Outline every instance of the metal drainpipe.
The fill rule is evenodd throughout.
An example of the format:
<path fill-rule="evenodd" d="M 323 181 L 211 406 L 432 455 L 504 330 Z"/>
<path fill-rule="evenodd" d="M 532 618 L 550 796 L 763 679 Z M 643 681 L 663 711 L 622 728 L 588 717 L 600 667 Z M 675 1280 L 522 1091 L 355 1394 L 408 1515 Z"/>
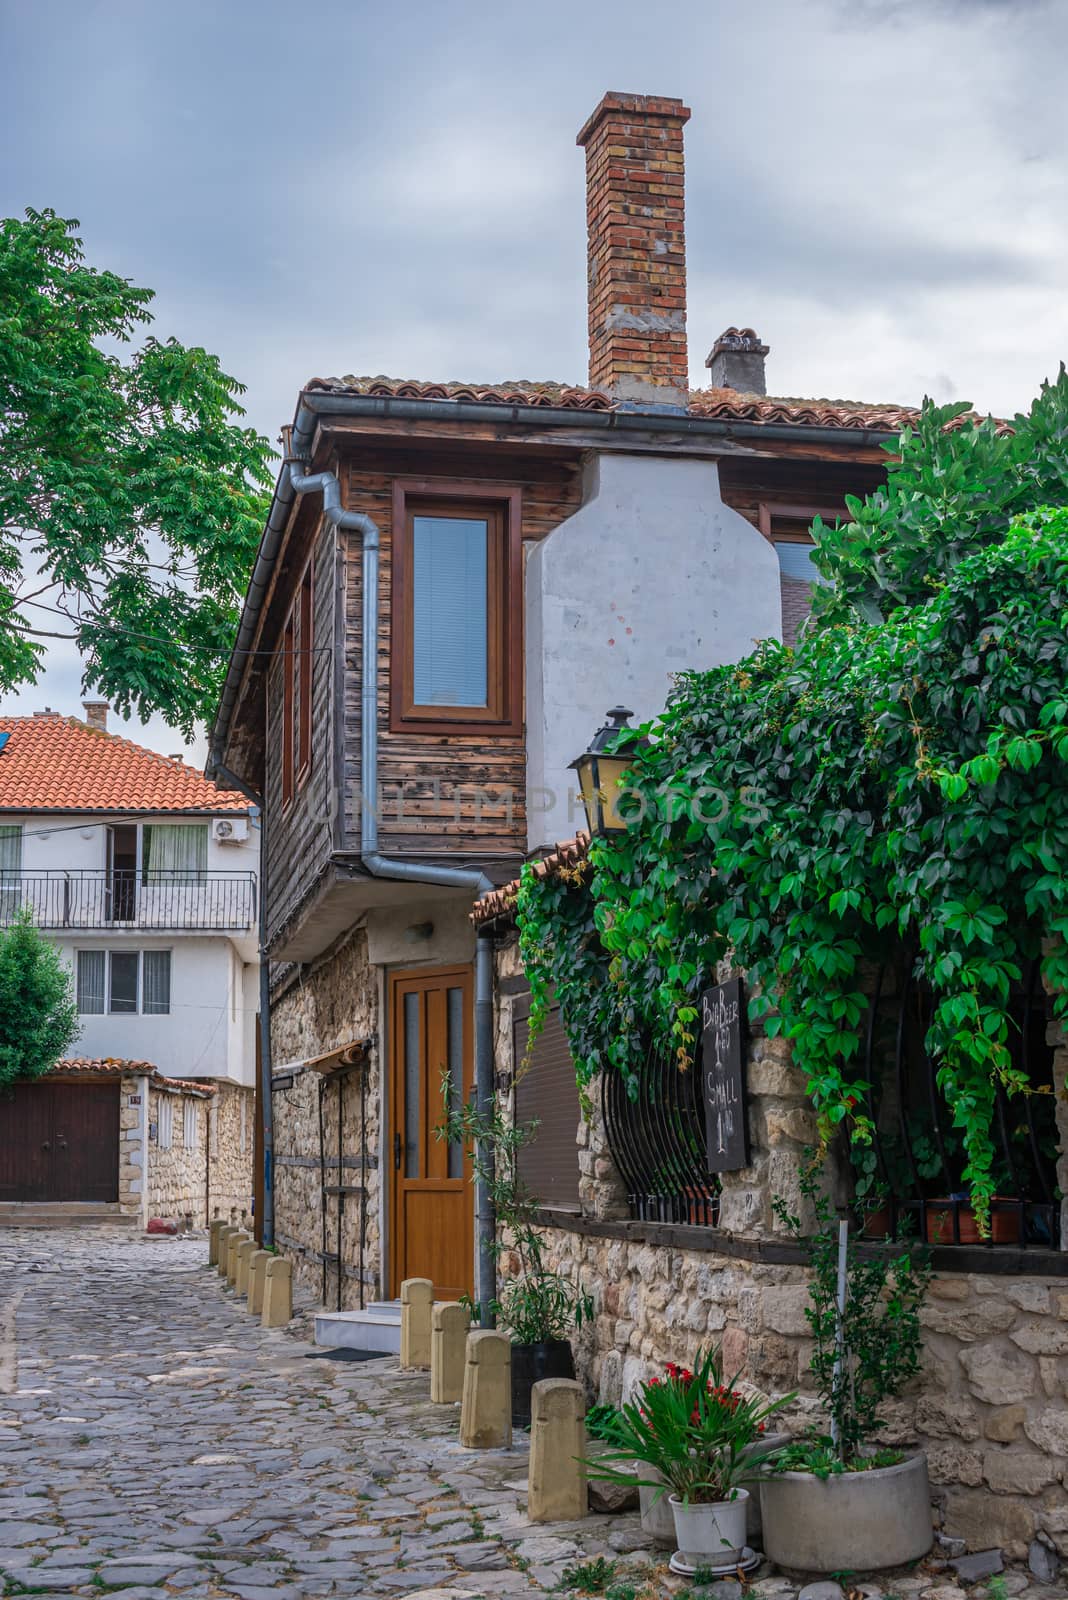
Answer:
<path fill-rule="evenodd" d="M 480 930 L 476 943 L 475 988 L 475 1076 L 476 1106 L 480 1116 L 488 1115 L 492 1109 L 495 1095 L 493 1036 L 493 938 L 488 930 Z M 489 1177 L 479 1180 L 477 1192 L 478 1262 L 478 1297 L 481 1327 L 492 1328 L 496 1323 L 490 1304 L 496 1297 L 496 1219 Z M 481 1163 L 493 1173 L 494 1149 L 491 1144 L 480 1153 Z"/>

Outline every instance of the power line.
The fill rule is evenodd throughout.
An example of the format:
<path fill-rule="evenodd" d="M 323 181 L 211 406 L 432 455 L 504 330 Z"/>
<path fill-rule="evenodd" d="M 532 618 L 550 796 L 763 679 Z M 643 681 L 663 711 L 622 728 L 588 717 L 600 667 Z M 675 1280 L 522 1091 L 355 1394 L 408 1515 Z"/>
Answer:
<path fill-rule="evenodd" d="M 220 660 L 229 660 L 234 656 L 280 658 L 290 654 L 295 657 L 323 654 L 331 657 L 334 653 L 333 645 L 315 646 L 287 651 L 283 648 L 258 650 L 218 649 L 214 646 L 197 644 L 191 641 L 185 641 L 178 645 L 179 649 L 210 653 Z M 169 637 L 137 630 L 114 624 L 105 624 L 107 631 L 115 634 L 163 644 L 175 645 L 176 641 Z M 51 606 L 39 601 L 27 600 L 18 604 L 33 607 L 61 617 L 77 627 L 94 625 L 62 608 Z M 70 642 L 78 643 L 77 636 L 60 636 L 55 637 L 69 637 Z M 8 611 L 15 611 L 17 607 L 8 607 Z M 0 615 L 0 624 L 7 620 Z"/>

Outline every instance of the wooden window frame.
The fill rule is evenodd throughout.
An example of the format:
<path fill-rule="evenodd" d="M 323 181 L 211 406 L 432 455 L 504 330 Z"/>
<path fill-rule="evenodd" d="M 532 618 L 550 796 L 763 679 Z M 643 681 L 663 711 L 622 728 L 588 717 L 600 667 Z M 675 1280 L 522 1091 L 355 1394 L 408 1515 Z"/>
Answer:
<path fill-rule="evenodd" d="M 396 479 L 393 488 L 391 556 L 392 578 L 390 645 L 390 732 L 479 737 L 522 734 L 523 726 L 522 585 L 522 498 L 519 486 L 494 483 L 465 483 L 450 479 Z M 481 516 L 496 514 L 500 534 L 495 540 L 491 531 L 487 579 L 490 600 L 487 663 L 487 708 L 416 706 L 413 699 L 414 653 L 413 587 L 411 581 L 411 516 L 426 509 L 453 516 L 465 510 Z"/>
<path fill-rule="evenodd" d="M 301 578 L 295 609 L 298 615 L 298 651 L 295 662 L 296 681 L 297 748 L 295 754 L 295 787 L 300 789 L 307 780 L 312 764 L 312 707 L 313 667 L 312 636 L 314 625 L 314 605 L 313 563 L 310 559 Z"/>

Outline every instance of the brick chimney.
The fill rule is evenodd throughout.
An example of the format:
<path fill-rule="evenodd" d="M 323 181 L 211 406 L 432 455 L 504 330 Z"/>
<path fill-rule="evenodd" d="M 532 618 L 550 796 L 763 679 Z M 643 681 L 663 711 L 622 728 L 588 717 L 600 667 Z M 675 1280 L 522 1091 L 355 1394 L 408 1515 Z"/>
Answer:
<path fill-rule="evenodd" d="M 585 124 L 576 141 L 586 152 L 588 243 L 589 380 L 591 388 L 608 390 L 625 405 L 686 407 L 689 391 L 686 329 L 683 129 L 691 113 L 679 99 L 608 92 Z"/>
<path fill-rule="evenodd" d="M 86 723 L 91 727 L 101 731 L 107 731 L 107 724 L 109 708 L 108 702 L 100 700 L 87 700 L 82 702 Z"/>
<path fill-rule="evenodd" d="M 752 394 L 766 395 L 765 358 L 770 351 L 752 328 L 739 329 L 732 326 L 724 331 L 717 339 L 705 363 L 710 370 L 710 382 L 713 387 L 721 387 Z"/>

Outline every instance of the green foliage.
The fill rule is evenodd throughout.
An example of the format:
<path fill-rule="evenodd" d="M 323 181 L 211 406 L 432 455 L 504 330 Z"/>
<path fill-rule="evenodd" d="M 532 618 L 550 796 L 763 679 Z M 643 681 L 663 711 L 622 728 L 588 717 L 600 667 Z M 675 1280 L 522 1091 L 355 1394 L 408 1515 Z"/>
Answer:
<path fill-rule="evenodd" d="M 587 1436 L 599 1440 L 609 1440 L 612 1436 L 612 1429 L 621 1414 L 616 1406 L 606 1403 L 592 1405 L 586 1412 L 585 1421 Z"/>
<path fill-rule="evenodd" d="M 43 660 L 42 637 L 73 637 L 85 659 L 85 684 L 109 698 L 122 713 L 161 711 L 188 735 L 214 708 L 263 521 L 270 447 L 255 431 L 239 426 L 241 387 L 206 350 L 152 337 L 125 358 L 117 351 L 150 321 L 151 292 L 113 274 L 85 266 L 77 222 L 31 210 L 0 224 L 0 689 L 36 680 Z"/>
<path fill-rule="evenodd" d="M 982 1227 L 996 1186 L 990 1133 L 998 1084 L 1012 1097 L 1032 1089 L 1012 1060 L 1010 988 L 1028 962 L 1039 959 L 1059 1017 L 1068 1018 L 1068 692 L 1068 382 L 1063 369 L 1010 439 L 969 420 L 946 432 L 946 412 L 927 406 L 884 490 L 852 506 L 854 522 L 820 532 L 819 563 L 835 584 L 796 651 L 768 641 L 741 663 L 680 675 L 664 715 L 648 726 L 628 776 L 637 818 L 623 834 L 594 842 L 585 869 L 560 879 L 523 874 L 518 903 L 521 948 L 534 995 L 531 1035 L 535 1037 L 550 988 L 558 1001 L 582 1083 L 602 1069 L 620 1070 L 632 1091 L 649 1041 L 674 1052 L 683 1071 L 694 1058 L 698 996 L 727 954 L 749 975 L 751 1022 L 789 1040 L 828 1139 L 843 1124 L 862 1146 L 872 1138 L 862 1068 L 868 964 L 904 957 L 935 995 L 927 1042 L 966 1157 L 964 1176 Z"/>
<path fill-rule="evenodd" d="M 480 1111 L 473 1101 L 456 1103 L 447 1071 L 442 1080 L 443 1105 L 451 1109 L 436 1131 L 438 1138 L 472 1149 L 472 1182 L 487 1184 L 498 1226 L 494 1247 L 498 1260 L 506 1251 L 518 1256 L 519 1271 L 504 1278 L 490 1307 L 493 1316 L 507 1327 L 514 1343 L 531 1344 L 568 1338 L 571 1330 L 592 1319 L 594 1306 L 589 1295 L 544 1263 L 545 1239 L 536 1226 L 540 1201 L 528 1190 L 519 1173 L 519 1153 L 536 1133 L 537 1121 L 518 1125 L 508 1119 L 496 1097 L 487 1111 Z"/>
<path fill-rule="evenodd" d="M 29 909 L 23 909 L 9 927 L 0 931 L 0 1086 L 42 1076 L 61 1058 L 79 1034 L 79 1024 L 71 974 L 56 948 L 36 931 Z"/>
<path fill-rule="evenodd" d="M 864 1450 L 881 1430 L 881 1407 L 920 1372 L 921 1334 L 919 1315 L 930 1281 L 931 1271 L 923 1255 L 915 1258 L 909 1251 L 862 1259 L 852 1232 L 848 1242 L 845 1309 L 840 1318 L 837 1301 L 839 1245 L 839 1222 L 813 1167 L 802 1174 L 802 1190 L 814 1210 L 816 1229 L 809 1234 L 778 1196 L 772 1204 L 786 1232 L 805 1247 L 812 1269 L 806 1318 L 814 1335 L 810 1369 L 837 1441 L 833 1454 L 844 1469 L 855 1470 Z M 821 1460 L 827 1456 L 826 1441 L 809 1446 L 809 1470 L 821 1470 Z"/>
<path fill-rule="evenodd" d="M 587 1462 L 588 1477 L 655 1488 L 688 1503 L 721 1503 L 735 1498 L 738 1487 L 778 1453 L 759 1449 L 760 1435 L 765 1431 L 767 1419 L 792 1401 L 793 1394 L 772 1402 L 740 1393 L 723 1381 L 719 1347 L 713 1347 L 698 1356 L 694 1371 L 668 1364 L 666 1377 L 644 1383 L 639 1398 L 624 1405 L 605 1433 L 611 1450 Z M 653 1469 L 653 1475 L 644 1479 L 634 1474 L 634 1463 Z"/>
<path fill-rule="evenodd" d="M 564 1568 L 557 1589 L 563 1591 L 591 1595 L 599 1595 L 605 1592 L 612 1582 L 618 1562 L 603 1556 L 599 1556 L 586 1562 L 570 1564 Z"/>

